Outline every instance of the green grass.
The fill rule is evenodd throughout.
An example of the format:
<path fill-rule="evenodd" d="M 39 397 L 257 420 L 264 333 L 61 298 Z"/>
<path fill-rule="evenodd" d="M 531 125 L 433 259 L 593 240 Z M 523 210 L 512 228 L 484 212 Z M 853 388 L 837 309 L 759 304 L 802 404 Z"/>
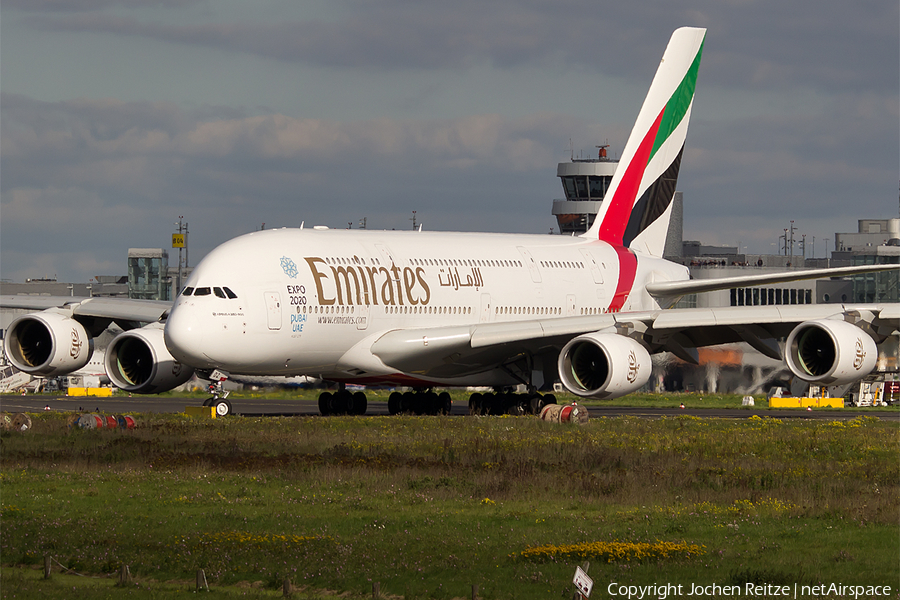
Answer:
<path fill-rule="evenodd" d="M 373 582 L 379 582 L 383 596 L 414 598 L 464 598 L 477 583 L 480 598 L 544 598 L 570 594 L 575 565 L 589 560 L 597 597 L 605 597 L 608 584 L 655 584 L 832 583 L 898 586 L 900 471 L 899 425 L 864 416 L 848 421 L 670 418 L 599 418 L 582 427 L 555 425 L 526 417 L 305 417 L 192 421 L 182 415 L 141 415 L 135 431 L 67 431 L 64 414 L 35 414 L 32 431 L 0 436 L 0 559 L 4 597 L 47 597 L 45 588 L 63 583 L 36 579 L 28 568 L 42 565 L 46 553 L 79 574 L 110 575 L 128 564 L 138 586 L 119 588 L 85 585 L 73 597 L 166 597 L 193 589 L 194 573 L 202 567 L 216 594 L 279 595 L 285 576 L 304 590 L 296 597 L 326 597 L 331 593 L 370 595 Z"/>

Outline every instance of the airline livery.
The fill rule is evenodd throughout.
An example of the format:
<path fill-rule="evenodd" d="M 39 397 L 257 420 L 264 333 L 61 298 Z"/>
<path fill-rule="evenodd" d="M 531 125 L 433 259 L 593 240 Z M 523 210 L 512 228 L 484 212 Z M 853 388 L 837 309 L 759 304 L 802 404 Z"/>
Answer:
<path fill-rule="evenodd" d="M 449 397 L 431 391 L 446 386 L 489 386 L 499 391 L 524 383 L 528 393 L 474 395 L 470 403 L 475 410 L 536 410 L 553 398 L 538 394 L 537 387 L 559 381 L 572 393 L 589 398 L 615 398 L 643 387 L 651 375 L 651 353 L 667 352 L 696 363 L 696 347 L 743 341 L 770 357 L 783 359 L 796 377 L 823 385 L 843 385 L 867 376 L 875 367 L 877 345 L 898 331 L 899 304 L 768 306 L 698 309 L 670 309 L 682 295 L 705 291 L 865 272 L 891 267 L 858 267 L 692 281 L 686 267 L 662 259 L 706 31 L 685 27 L 673 33 L 592 229 L 581 237 L 508 234 L 330 230 L 323 227 L 258 231 L 235 238 L 214 249 L 197 265 L 174 304 L 107 299 L 32 299 L 4 296 L 3 306 L 46 309 L 20 317 L 11 324 L 3 344 L 12 363 L 21 370 L 49 377 L 80 369 L 90 357 L 91 340 L 113 320 L 127 329 L 108 346 L 104 365 L 113 384 L 132 393 L 158 393 L 182 384 L 196 372 L 214 379 L 236 375 L 307 375 L 338 383 L 339 392 L 321 394 L 321 413 L 365 413 L 365 394 L 346 391 L 346 384 L 407 385 L 420 393 L 391 396 L 390 411 L 436 412 L 447 408 Z M 220 415 L 232 410 L 226 399 L 215 400 Z"/>

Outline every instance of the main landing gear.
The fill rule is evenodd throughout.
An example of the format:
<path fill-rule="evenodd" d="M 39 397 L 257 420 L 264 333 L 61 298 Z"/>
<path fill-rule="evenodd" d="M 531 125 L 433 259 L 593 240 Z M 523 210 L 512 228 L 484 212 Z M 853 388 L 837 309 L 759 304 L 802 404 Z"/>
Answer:
<path fill-rule="evenodd" d="M 513 393 L 497 392 L 488 394 L 475 393 L 470 396 L 469 403 L 469 412 L 473 415 L 523 415 L 528 414 L 539 415 L 546 404 L 557 404 L 555 396 L 548 394 L 543 395 L 536 392 L 521 394 Z"/>
<path fill-rule="evenodd" d="M 403 413 L 421 415 L 445 415 L 450 413 L 452 402 L 448 392 L 436 393 L 428 389 L 427 391 L 408 392 L 402 393 L 393 391 L 388 400 L 388 410 L 391 415 Z"/>
<path fill-rule="evenodd" d="M 320 414 L 324 416 L 331 415 L 365 415 L 367 408 L 367 398 L 363 392 L 357 392 L 353 393 L 342 387 L 336 392 L 323 392 L 319 397 L 318 402 Z"/>
<path fill-rule="evenodd" d="M 546 405 L 557 403 L 555 396 L 551 394 L 541 394 L 533 391 L 529 393 L 521 394 L 501 392 L 472 394 L 469 399 L 469 415 L 539 415 Z M 426 415 L 449 415 L 452 407 L 451 396 L 446 392 L 437 393 L 431 390 L 421 390 L 413 392 L 392 392 L 388 400 L 388 411 L 390 415 L 403 414 Z M 333 415 L 365 415 L 367 408 L 367 399 L 363 392 L 351 392 L 345 389 L 341 389 L 335 392 L 322 392 L 318 401 L 320 414 L 324 416 Z"/>

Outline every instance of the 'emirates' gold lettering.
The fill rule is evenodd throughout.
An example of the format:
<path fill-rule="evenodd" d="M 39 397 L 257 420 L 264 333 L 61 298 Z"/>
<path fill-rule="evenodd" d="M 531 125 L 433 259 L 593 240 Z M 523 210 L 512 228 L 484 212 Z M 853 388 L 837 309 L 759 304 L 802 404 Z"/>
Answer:
<path fill-rule="evenodd" d="M 383 267 L 359 266 L 328 266 L 323 258 L 315 257 L 304 257 L 315 282 L 317 300 L 320 305 L 378 305 L 379 301 L 385 305 L 428 305 L 431 298 L 430 288 L 425 280 L 424 268 L 399 267 L 393 264 L 390 269 Z"/>

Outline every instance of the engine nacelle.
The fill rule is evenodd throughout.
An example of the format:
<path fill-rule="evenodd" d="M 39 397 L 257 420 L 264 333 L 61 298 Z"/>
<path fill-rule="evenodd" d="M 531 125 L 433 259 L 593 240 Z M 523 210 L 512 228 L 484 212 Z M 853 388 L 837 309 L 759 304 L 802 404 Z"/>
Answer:
<path fill-rule="evenodd" d="M 26 373 L 44 377 L 53 377 L 62 376 L 82 368 L 88 363 L 93 352 L 93 340 L 82 325 L 73 318 L 54 312 L 45 311 L 21 316 L 12 321 L 7 330 L 4 345 L 7 357 L 16 368 Z"/>
<path fill-rule="evenodd" d="M 123 390 L 134 393 L 151 394 L 167 391 L 188 381 L 193 374 L 193 369 L 175 360 L 167 350 L 163 337 L 163 328 L 157 325 L 152 325 L 143 328 L 131 330 L 118 335 L 108 346 L 105 358 L 105 369 L 112 383 Z"/>
<path fill-rule="evenodd" d="M 610 333 L 591 333 L 574 338 L 561 351 L 558 362 L 559 373 L 563 384 L 569 391 L 580 396 L 601 399 L 618 397 L 639 389 L 649 380 L 651 373 L 651 360 L 648 350 L 635 340 L 624 336 Z"/>
<path fill-rule="evenodd" d="M 787 338 L 785 346 L 785 361 L 790 370 L 798 377 L 808 382 L 826 385 L 844 385 L 858 380 L 869 374 L 876 367 L 877 353 L 876 344 L 872 337 L 855 325 L 844 321 L 822 319 L 802 323 L 795 328 Z"/>

